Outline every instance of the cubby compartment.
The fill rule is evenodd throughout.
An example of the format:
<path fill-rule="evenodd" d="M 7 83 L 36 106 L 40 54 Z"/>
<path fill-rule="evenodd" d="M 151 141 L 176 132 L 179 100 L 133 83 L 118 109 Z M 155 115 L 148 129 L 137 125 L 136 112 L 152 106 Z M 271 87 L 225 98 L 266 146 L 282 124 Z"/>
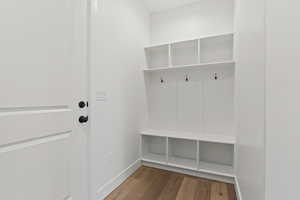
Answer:
<path fill-rule="evenodd" d="M 191 140 L 172 138 L 168 138 L 168 164 L 177 167 L 179 167 L 191 169 L 197 169 L 197 141 L 195 140 Z"/>
<path fill-rule="evenodd" d="M 227 35 L 222 35 L 204 38 L 203 37 L 200 41 L 200 59 L 201 63 L 202 63 L 223 62 L 233 60 L 233 41 L 234 37 L 233 34 L 225 34 Z"/>
<path fill-rule="evenodd" d="M 234 144 L 216 143 L 199 141 L 199 170 L 204 170 L 213 171 L 222 175 L 227 175 L 229 176 L 233 174 L 234 158 Z"/>
<path fill-rule="evenodd" d="M 144 161 L 153 162 L 157 163 L 166 164 L 166 160 L 167 156 L 166 155 L 166 151 L 167 139 L 164 137 L 150 136 L 146 135 L 142 135 L 142 158 Z"/>
<path fill-rule="evenodd" d="M 171 44 L 171 55 L 172 65 L 174 66 L 189 65 L 194 64 L 198 64 L 199 62 L 199 54 L 198 41 L 200 40 L 191 40 L 187 41 L 179 42 Z"/>
<path fill-rule="evenodd" d="M 149 47 L 145 48 L 146 57 L 148 68 L 156 68 L 165 67 L 169 66 L 169 45 L 160 45 L 162 46 L 157 46 Z"/>

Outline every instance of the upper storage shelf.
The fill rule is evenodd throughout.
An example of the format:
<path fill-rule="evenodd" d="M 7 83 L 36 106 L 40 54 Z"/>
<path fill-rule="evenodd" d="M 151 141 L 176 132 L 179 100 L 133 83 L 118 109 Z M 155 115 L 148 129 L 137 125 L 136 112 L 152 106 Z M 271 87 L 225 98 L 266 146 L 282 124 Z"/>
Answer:
<path fill-rule="evenodd" d="M 170 47 L 171 55 L 170 53 L 171 59 L 171 65 L 174 66 L 187 65 L 199 63 L 199 40 L 191 40 L 189 41 L 184 41 L 171 44 L 170 43 Z"/>
<path fill-rule="evenodd" d="M 158 45 L 160 46 L 148 47 L 150 48 L 145 48 L 146 58 L 148 66 L 148 68 L 154 68 L 168 66 L 169 64 L 169 45 Z"/>
<path fill-rule="evenodd" d="M 234 33 L 228 33 L 226 34 L 216 35 L 204 37 L 197 39 L 157 45 L 151 46 L 145 48 L 145 52 L 147 60 L 147 67 L 143 70 L 148 71 L 164 70 L 184 68 L 189 67 L 207 67 L 213 65 L 231 64 L 230 66 L 234 65 L 233 56 L 233 47 Z"/>
<path fill-rule="evenodd" d="M 200 39 L 200 59 L 201 63 L 220 62 L 222 62 L 228 60 L 233 60 L 233 34 L 230 34 L 226 35 L 214 36 Z"/>
<path fill-rule="evenodd" d="M 235 66 L 235 62 L 232 60 L 228 61 L 220 62 L 216 62 L 204 63 L 198 64 L 184 65 L 169 67 L 163 67 L 149 68 L 145 68 L 144 71 L 146 72 L 161 71 L 168 70 L 185 69 L 206 68 L 204 67 L 233 67 Z"/>

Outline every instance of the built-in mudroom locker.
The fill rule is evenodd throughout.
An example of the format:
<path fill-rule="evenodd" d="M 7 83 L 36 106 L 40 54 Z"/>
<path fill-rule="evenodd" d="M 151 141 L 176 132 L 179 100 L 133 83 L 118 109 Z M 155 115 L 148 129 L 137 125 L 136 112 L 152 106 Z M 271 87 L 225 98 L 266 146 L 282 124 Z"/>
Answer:
<path fill-rule="evenodd" d="M 145 87 L 147 96 L 148 116 L 148 128 L 141 131 L 141 153 L 143 164 L 187 173 L 194 175 L 200 174 L 212 178 L 228 181 L 232 181 L 234 176 L 235 139 L 234 126 L 234 83 L 235 65 L 233 52 L 234 40 L 234 33 L 226 33 L 218 35 L 212 35 L 195 39 L 145 47 L 145 54 L 148 65 L 144 67 Z"/>

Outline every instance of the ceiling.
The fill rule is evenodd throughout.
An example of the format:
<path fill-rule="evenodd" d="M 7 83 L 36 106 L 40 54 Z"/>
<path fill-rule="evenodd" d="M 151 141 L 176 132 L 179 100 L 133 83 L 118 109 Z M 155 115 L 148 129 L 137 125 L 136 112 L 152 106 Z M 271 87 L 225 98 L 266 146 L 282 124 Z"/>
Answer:
<path fill-rule="evenodd" d="M 181 6 L 188 4 L 190 4 L 201 0 L 144 0 L 144 1 L 146 5 L 150 11 L 151 12 L 157 12 L 170 9 L 173 8 Z"/>

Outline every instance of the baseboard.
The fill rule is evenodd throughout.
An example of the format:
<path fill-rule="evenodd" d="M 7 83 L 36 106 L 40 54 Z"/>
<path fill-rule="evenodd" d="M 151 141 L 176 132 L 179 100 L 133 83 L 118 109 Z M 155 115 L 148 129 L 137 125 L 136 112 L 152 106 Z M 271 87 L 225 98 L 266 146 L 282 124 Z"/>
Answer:
<path fill-rule="evenodd" d="M 234 178 L 211 174 L 206 173 L 192 170 L 187 169 L 183 169 L 171 166 L 164 165 L 148 162 L 142 161 L 142 165 L 155 168 L 166 170 L 174 172 L 188 175 L 213 180 L 219 181 L 227 183 L 231 183 L 234 184 Z"/>
<path fill-rule="evenodd" d="M 238 180 L 238 178 L 237 177 L 233 178 L 235 179 L 235 188 L 236 192 L 237 200 L 242 200 L 242 197 L 240 187 Z"/>
<path fill-rule="evenodd" d="M 98 200 L 102 200 L 106 197 L 121 184 L 131 175 L 141 166 L 141 162 L 140 159 L 138 159 L 127 168 L 124 170 L 118 175 L 112 179 L 107 183 L 103 186 L 97 190 L 97 198 Z"/>

